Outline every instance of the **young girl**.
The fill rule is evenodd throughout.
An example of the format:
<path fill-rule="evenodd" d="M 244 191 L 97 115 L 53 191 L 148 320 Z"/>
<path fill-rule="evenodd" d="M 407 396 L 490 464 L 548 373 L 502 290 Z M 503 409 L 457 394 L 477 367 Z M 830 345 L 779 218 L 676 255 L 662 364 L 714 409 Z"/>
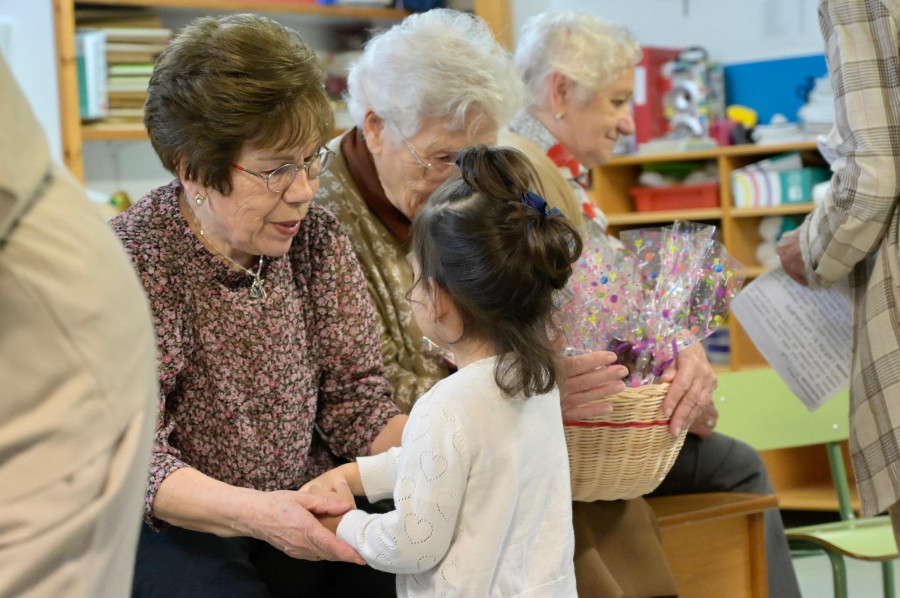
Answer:
<path fill-rule="evenodd" d="M 575 596 L 569 469 L 555 375 L 556 354 L 550 335 L 555 292 L 563 288 L 581 251 L 580 237 L 560 212 L 549 210 L 538 193 L 538 177 L 524 155 L 514 149 L 477 146 L 461 151 L 458 161 L 462 176 L 439 187 L 416 217 L 412 230 L 413 264 L 416 280 L 410 295 L 413 314 L 423 334 L 454 353 L 459 371 L 438 383 L 415 403 L 402 436 L 402 447 L 348 464 L 324 474 L 305 487 L 311 491 L 351 492 L 375 501 L 393 497 L 395 510 L 380 515 L 353 510 L 327 523 L 375 569 L 397 573 L 398 596 L 488 595 L 505 596 Z"/>

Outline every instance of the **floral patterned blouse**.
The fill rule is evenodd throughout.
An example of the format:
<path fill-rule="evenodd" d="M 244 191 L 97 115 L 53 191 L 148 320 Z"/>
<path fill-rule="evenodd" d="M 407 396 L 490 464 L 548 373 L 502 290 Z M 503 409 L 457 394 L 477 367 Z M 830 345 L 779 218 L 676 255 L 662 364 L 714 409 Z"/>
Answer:
<path fill-rule="evenodd" d="M 157 489 L 166 476 L 182 467 L 191 467 L 228 484 L 262 490 L 294 489 L 345 459 L 367 454 L 369 443 L 399 411 L 392 403 L 390 387 L 384 375 L 379 343 L 363 276 L 350 244 L 336 220 L 325 210 L 313 203 L 287 255 L 265 261 L 262 271 L 267 298 L 251 299 L 251 279 L 246 273 L 233 271 L 205 249 L 178 208 L 179 181 L 157 189 L 111 222 L 140 275 L 151 305 L 156 330 L 161 398 L 145 508 L 146 521 L 153 526 L 152 508 Z"/>

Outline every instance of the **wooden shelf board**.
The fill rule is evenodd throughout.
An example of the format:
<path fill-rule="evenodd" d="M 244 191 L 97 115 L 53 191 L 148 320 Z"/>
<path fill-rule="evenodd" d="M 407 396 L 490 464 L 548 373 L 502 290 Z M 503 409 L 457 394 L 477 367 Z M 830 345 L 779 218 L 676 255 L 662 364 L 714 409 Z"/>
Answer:
<path fill-rule="evenodd" d="M 288 0 L 78 0 L 79 4 L 88 5 L 107 5 L 164 8 L 174 8 L 231 11 L 274 12 L 289 14 L 302 14 L 346 18 L 400 20 L 411 13 L 400 9 L 339 5 L 323 5 L 316 3 L 300 2 Z"/>
<path fill-rule="evenodd" d="M 142 123 L 115 123 L 102 122 L 98 123 L 83 124 L 81 128 L 83 141 L 112 141 L 135 140 L 144 140 L 148 139 L 148 135 Z"/>
<path fill-rule="evenodd" d="M 720 149 L 720 155 L 729 156 L 762 155 L 775 154 L 787 152 L 818 150 L 818 146 L 816 140 L 810 140 L 806 141 L 783 144 L 751 144 L 731 146 L 725 146 Z"/>
<path fill-rule="evenodd" d="M 723 213 L 721 208 L 708 208 L 704 209 L 681 210 L 665 211 L 637 212 L 614 214 L 607 214 L 609 225 L 614 226 L 641 224 L 648 224 L 668 222 L 676 220 L 708 220 L 721 218 Z"/>
<path fill-rule="evenodd" d="M 647 154 L 632 154 L 614 157 L 607 164 L 603 165 L 603 168 L 622 165 L 632 165 L 656 162 L 685 161 L 708 160 L 716 159 L 721 153 L 723 149 L 722 147 L 699 150 L 694 150 L 682 152 Z"/>
<path fill-rule="evenodd" d="M 746 275 L 748 279 L 755 278 L 762 275 L 770 269 L 765 266 L 745 266 Z"/>
<path fill-rule="evenodd" d="M 137 122 L 121 123 L 99 122 L 95 123 L 82 124 L 81 131 L 83 141 L 115 141 L 144 140 L 148 139 L 148 134 L 142 123 Z M 342 134 L 344 130 L 338 129 L 333 132 L 335 136 Z"/>
<path fill-rule="evenodd" d="M 681 152 L 650 154 L 635 154 L 614 157 L 607 166 L 632 165 L 653 162 L 686 161 L 708 160 L 715 159 L 721 156 L 744 156 L 776 154 L 793 151 L 817 150 L 818 146 L 815 141 L 804 141 L 804 142 L 785 144 L 758 145 L 752 144 L 733 146 L 724 146 L 706 149 Z"/>
<path fill-rule="evenodd" d="M 774 215 L 791 215 L 806 214 L 814 210 L 815 204 L 811 202 L 805 203 L 753 208 L 732 208 L 729 213 L 733 218 L 747 218 Z"/>

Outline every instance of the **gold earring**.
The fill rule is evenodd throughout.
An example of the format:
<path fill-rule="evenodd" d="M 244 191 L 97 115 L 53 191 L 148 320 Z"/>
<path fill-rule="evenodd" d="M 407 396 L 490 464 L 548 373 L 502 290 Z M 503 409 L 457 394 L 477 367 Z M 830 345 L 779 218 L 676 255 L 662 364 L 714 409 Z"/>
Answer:
<path fill-rule="evenodd" d="M 199 193 L 195 195 L 194 200 L 197 205 L 201 205 L 205 199 L 206 198 L 201 195 Z"/>
<path fill-rule="evenodd" d="M 564 117 L 564 113 L 561 111 L 554 114 L 554 119 L 558 121 L 563 119 L 562 118 Z"/>

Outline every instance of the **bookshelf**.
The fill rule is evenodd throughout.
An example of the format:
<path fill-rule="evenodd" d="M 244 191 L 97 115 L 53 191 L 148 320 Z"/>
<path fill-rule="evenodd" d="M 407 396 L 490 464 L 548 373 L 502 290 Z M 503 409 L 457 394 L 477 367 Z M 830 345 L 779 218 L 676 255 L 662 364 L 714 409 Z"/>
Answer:
<path fill-rule="evenodd" d="M 666 225 L 677 219 L 709 222 L 719 227 L 722 241 L 730 253 L 746 267 L 749 280 L 764 273 L 766 268 L 758 263 L 755 249 L 760 241 L 758 229 L 760 219 L 767 216 L 804 215 L 812 210 L 813 204 L 809 203 L 760 208 L 733 208 L 729 175 L 733 170 L 772 156 L 789 152 L 800 152 L 805 162 L 819 163 L 821 159 L 814 140 L 792 144 L 731 146 L 675 153 L 619 156 L 593 171 L 593 199 L 609 218 L 610 230 L 615 234 L 626 228 Z M 636 212 L 628 190 L 637 185 L 642 165 L 662 162 L 699 162 L 715 164 L 720 179 L 719 186 L 720 206 L 715 208 Z M 731 359 L 727 369 L 736 370 L 768 366 L 740 325 L 732 318 L 729 322 L 731 345 Z"/>
<path fill-rule="evenodd" d="M 66 165 L 79 180 L 83 180 L 84 164 L 82 145 L 84 141 L 134 141 L 148 139 L 141 123 L 112 123 L 106 122 L 82 123 L 79 114 L 77 77 L 75 51 L 75 0 L 53 0 L 57 57 L 57 74 L 60 97 L 60 114 L 63 160 Z M 328 5 L 295 0 L 78 0 L 78 7 L 102 7 L 147 8 L 167 14 L 178 11 L 255 12 L 276 18 L 280 15 L 302 18 L 328 27 L 355 22 L 384 25 L 404 18 L 409 12 L 394 8 L 384 8 L 350 5 Z M 509 0 L 473 0 L 473 12 L 486 20 L 503 44 L 511 47 L 512 31 Z"/>

